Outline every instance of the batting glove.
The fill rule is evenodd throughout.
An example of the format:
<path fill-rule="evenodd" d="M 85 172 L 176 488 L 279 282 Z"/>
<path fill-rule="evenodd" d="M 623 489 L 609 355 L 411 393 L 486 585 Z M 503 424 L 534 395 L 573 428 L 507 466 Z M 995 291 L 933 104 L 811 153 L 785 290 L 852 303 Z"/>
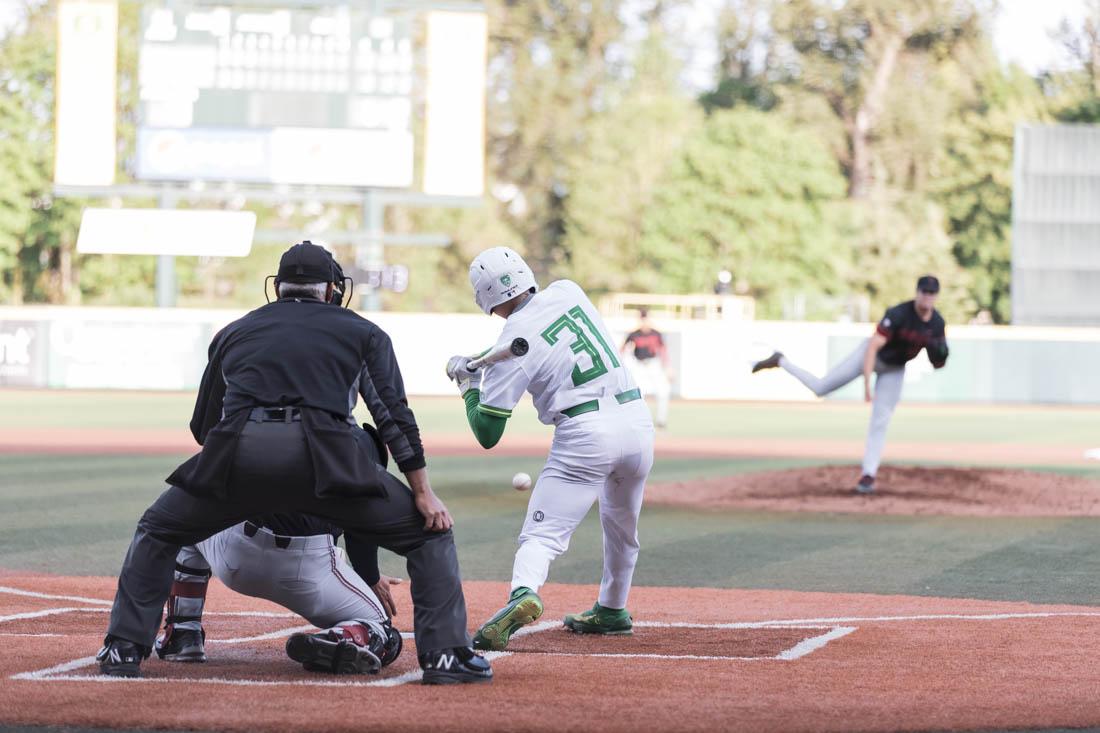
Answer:
<path fill-rule="evenodd" d="M 452 357 L 447 364 L 446 371 L 448 378 L 456 382 L 460 395 L 463 395 L 471 389 L 475 389 L 479 388 L 481 379 L 481 371 L 471 371 L 467 369 L 467 364 L 470 358 L 466 356 L 457 355 Z"/>

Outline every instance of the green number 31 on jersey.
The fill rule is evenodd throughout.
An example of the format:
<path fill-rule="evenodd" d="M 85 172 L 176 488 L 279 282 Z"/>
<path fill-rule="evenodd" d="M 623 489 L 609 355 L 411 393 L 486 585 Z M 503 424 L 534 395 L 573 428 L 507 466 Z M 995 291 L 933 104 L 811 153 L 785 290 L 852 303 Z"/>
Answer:
<path fill-rule="evenodd" d="M 557 343 L 563 331 L 568 331 L 574 336 L 570 347 L 575 354 L 586 353 L 591 361 L 591 367 L 582 370 L 579 364 L 574 366 L 571 376 L 574 386 L 580 386 L 607 373 L 608 369 L 604 360 L 585 331 L 586 330 L 594 336 L 606 354 L 613 368 L 618 368 L 620 365 L 613 351 L 589 317 L 580 306 L 575 306 L 550 324 L 541 334 L 542 338 L 552 346 Z"/>

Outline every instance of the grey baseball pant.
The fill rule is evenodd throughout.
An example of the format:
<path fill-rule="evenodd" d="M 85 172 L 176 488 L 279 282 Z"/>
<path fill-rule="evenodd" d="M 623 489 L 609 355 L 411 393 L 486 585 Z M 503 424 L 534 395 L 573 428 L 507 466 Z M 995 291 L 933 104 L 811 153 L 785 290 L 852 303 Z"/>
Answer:
<path fill-rule="evenodd" d="M 874 477 L 880 465 L 887 430 L 893 413 L 900 398 L 904 380 L 905 367 L 885 364 L 878 360 L 875 366 L 876 375 L 872 405 L 872 411 L 862 464 L 862 473 Z M 863 364 L 869 342 L 868 338 L 823 377 L 819 377 L 794 364 L 785 357 L 781 358 L 779 364 L 783 369 L 794 376 L 819 397 L 824 396 L 846 385 L 862 375 Z"/>

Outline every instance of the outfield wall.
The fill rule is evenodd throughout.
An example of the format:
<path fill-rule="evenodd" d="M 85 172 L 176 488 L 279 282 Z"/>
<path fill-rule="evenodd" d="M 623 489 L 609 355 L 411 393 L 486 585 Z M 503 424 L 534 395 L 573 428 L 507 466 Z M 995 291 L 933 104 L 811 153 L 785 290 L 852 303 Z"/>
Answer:
<path fill-rule="evenodd" d="M 25 307 L 0 309 L 0 387 L 108 389 L 190 390 L 196 388 L 206 361 L 206 347 L 215 332 L 242 312 L 220 310 Z M 936 402 L 1100 404 L 1100 329 L 950 326 L 948 331 L 951 355 L 947 368 L 935 372 L 923 354 L 911 363 L 906 375 L 905 400 Z M 675 374 L 674 393 L 686 399 L 811 400 L 815 397 L 782 370 L 750 375 L 749 365 L 778 347 L 797 363 L 819 374 L 840 360 L 872 332 L 872 324 L 735 321 L 670 321 L 656 324 L 666 335 Z M 391 335 L 410 395 L 445 395 L 454 390 L 442 372 L 447 358 L 454 353 L 473 353 L 493 343 L 501 328 L 500 320 L 474 314 L 421 314 L 379 313 L 371 317 Z M 635 325 L 630 319 L 609 319 L 608 324 L 618 342 Z M 861 399 L 859 381 L 836 393 L 831 399 Z"/>

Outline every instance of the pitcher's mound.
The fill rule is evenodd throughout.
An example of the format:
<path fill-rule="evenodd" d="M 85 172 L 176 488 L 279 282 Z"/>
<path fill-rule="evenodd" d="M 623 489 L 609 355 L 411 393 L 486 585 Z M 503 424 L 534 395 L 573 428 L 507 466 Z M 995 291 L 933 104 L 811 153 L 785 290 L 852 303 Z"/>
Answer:
<path fill-rule="evenodd" d="M 997 516 L 1100 516 L 1100 481 L 1065 475 L 1018 470 L 936 467 L 886 467 L 880 470 L 874 495 L 858 495 L 853 491 L 861 473 L 858 466 L 823 466 L 678 482 L 655 483 L 646 488 L 647 503 L 693 507 L 746 508 L 763 510 L 918 515 Z"/>

